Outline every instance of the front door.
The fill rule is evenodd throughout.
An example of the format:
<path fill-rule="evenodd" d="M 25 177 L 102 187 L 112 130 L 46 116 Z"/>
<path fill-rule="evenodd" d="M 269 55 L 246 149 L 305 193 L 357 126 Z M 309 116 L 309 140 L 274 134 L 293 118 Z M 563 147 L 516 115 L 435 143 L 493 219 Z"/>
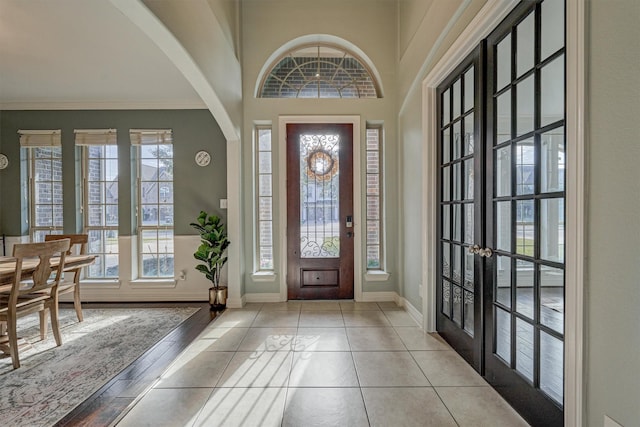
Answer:
<path fill-rule="evenodd" d="M 353 155 L 353 126 L 349 124 L 287 124 L 287 250 L 288 254 L 287 281 L 289 299 L 352 299 L 354 286 L 354 248 L 353 183 L 352 161 Z"/>

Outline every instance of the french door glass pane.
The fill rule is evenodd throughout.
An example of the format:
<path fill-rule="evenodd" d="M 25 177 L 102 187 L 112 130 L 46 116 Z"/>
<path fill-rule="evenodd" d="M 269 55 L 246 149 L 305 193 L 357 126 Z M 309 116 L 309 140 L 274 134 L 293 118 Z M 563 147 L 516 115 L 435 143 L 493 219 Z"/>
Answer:
<path fill-rule="evenodd" d="M 541 126 L 545 126 L 560 120 L 564 119 L 564 54 L 545 65 L 541 70 Z"/>
<path fill-rule="evenodd" d="M 450 122 L 450 90 L 448 89 L 443 93 L 442 98 L 442 125 L 445 125 Z"/>
<path fill-rule="evenodd" d="M 532 325 L 525 321 L 518 318 L 516 321 L 516 370 L 531 382 L 533 382 L 534 356 L 534 329 Z"/>
<path fill-rule="evenodd" d="M 467 200 L 472 200 L 474 196 L 474 162 L 473 158 L 468 160 L 464 161 L 464 193 L 463 198 Z"/>
<path fill-rule="evenodd" d="M 563 0 L 545 0 L 541 6 L 541 59 L 543 60 L 563 47 L 564 47 L 565 37 L 564 38 L 565 6 Z"/>
<path fill-rule="evenodd" d="M 506 146 L 496 150 L 496 155 L 494 167 L 496 180 L 496 196 L 498 197 L 511 196 L 511 145 Z"/>
<path fill-rule="evenodd" d="M 450 171 L 451 167 L 447 166 L 442 169 L 442 201 L 451 201 L 451 196 Z"/>
<path fill-rule="evenodd" d="M 511 36 L 509 33 L 497 46 L 497 62 L 496 66 L 497 70 L 496 87 L 498 91 L 511 82 Z"/>
<path fill-rule="evenodd" d="M 450 205 L 442 205 L 442 222 L 441 224 L 442 238 L 446 240 L 450 240 L 450 228 L 451 222 Z"/>
<path fill-rule="evenodd" d="M 461 105 L 462 107 L 461 98 L 461 80 L 457 80 L 453 86 L 453 112 L 452 119 L 455 119 L 461 115 Z"/>
<path fill-rule="evenodd" d="M 564 127 L 559 127 L 543 134 L 541 138 L 541 193 L 564 191 L 565 161 L 565 152 Z"/>
<path fill-rule="evenodd" d="M 452 264 L 453 268 L 452 273 L 452 278 L 455 283 L 461 284 L 462 271 L 461 266 L 461 253 L 462 247 L 454 244 L 452 247 Z"/>
<path fill-rule="evenodd" d="M 459 243 L 462 239 L 462 206 L 459 204 L 452 205 L 453 216 L 452 220 L 453 226 L 453 240 Z"/>
<path fill-rule="evenodd" d="M 534 107 L 535 103 L 534 88 L 534 76 L 531 75 L 516 85 L 516 95 L 517 99 L 516 108 L 516 124 L 517 136 L 519 136 L 534 130 Z"/>
<path fill-rule="evenodd" d="M 528 256 L 534 256 L 535 243 L 534 200 L 518 200 L 516 203 L 517 208 L 516 217 L 516 253 Z"/>
<path fill-rule="evenodd" d="M 443 277 L 451 278 L 450 273 L 451 264 L 450 259 L 450 244 L 448 243 L 442 243 L 442 273 Z"/>
<path fill-rule="evenodd" d="M 465 203 L 464 206 L 464 213 L 465 217 L 464 226 L 464 242 L 471 245 L 474 241 L 474 205 L 471 203 Z"/>
<path fill-rule="evenodd" d="M 564 262 L 564 199 L 560 198 L 555 198 L 551 199 L 542 199 L 540 202 L 541 227 L 540 236 L 540 242 L 541 248 L 540 253 L 540 257 L 546 260 L 558 262 Z"/>
<path fill-rule="evenodd" d="M 445 164 L 451 161 L 450 152 L 450 127 L 447 127 L 442 133 L 442 145 L 441 143 L 442 151 L 442 163 Z"/>
<path fill-rule="evenodd" d="M 474 151 L 474 118 L 473 113 L 468 114 L 464 119 L 464 149 L 463 155 L 466 156 L 472 154 Z"/>
<path fill-rule="evenodd" d="M 495 310 L 495 323 L 496 321 L 495 330 L 495 347 L 496 345 L 495 353 L 505 361 L 509 366 L 511 359 L 511 315 L 506 311 L 496 307 Z"/>
<path fill-rule="evenodd" d="M 462 153 L 462 144 L 461 125 L 461 121 L 457 121 L 453 126 L 453 133 L 452 160 L 455 160 L 461 157 Z"/>
<path fill-rule="evenodd" d="M 497 98 L 496 130 L 496 144 L 500 144 L 500 143 L 511 139 L 511 90 L 508 90 Z"/>
<path fill-rule="evenodd" d="M 496 248 L 507 252 L 511 251 L 511 201 L 505 202 L 497 202 L 495 212 L 496 210 Z"/>
<path fill-rule="evenodd" d="M 563 401 L 563 368 L 564 364 L 563 345 L 562 341 L 542 331 L 540 333 L 540 389 L 546 394 L 559 404 L 562 405 Z"/>
<path fill-rule="evenodd" d="M 519 195 L 533 194 L 535 189 L 535 147 L 532 139 L 530 139 L 516 143 L 516 194 Z"/>
<path fill-rule="evenodd" d="M 464 111 L 466 112 L 473 108 L 474 108 L 474 67 L 471 67 L 464 75 Z"/>
<path fill-rule="evenodd" d="M 494 294 L 494 300 L 509 308 L 511 307 L 511 258 L 503 256 L 497 256 L 496 261 L 496 280 Z"/>
<path fill-rule="evenodd" d="M 464 296 L 464 328 L 466 332 L 473 336 L 474 332 L 474 295 L 472 291 L 466 291 L 463 292 Z"/>
<path fill-rule="evenodd" d="M 462 326 L 462 289 L 458 286 L 452 284 L 453 296 L 453 301 L 452 308 L 453 320 L 457 325 Z"/>
<path fill-rule="evenodd" d="M 534 269 L 534 264 L 530 262 L 520 260 L 516 260 L 516 311 L 521 314 L 531 319 L 534 318 Z"/>
<path fill-rule="evenodd" d="M 540 323 L 560 333 L 564 333 L 564 271 L 560 269 L 548 266 L 540 265 Z"/>
<path fill-rule="evenodd" d="M 461 164 L 460 162 L 454 163 L 453 168 L 453 174 L 452 183 L 453 191 L 452 200 L 457 201 L 462 199 L 461 190 L 461 183 L 462 179 L 461 172 Z"/>
<path fill-rule="evenodd" d="M 517 27 L 517 53 L 516 60 L 517 76 L 519 77 L 532 68 L 534 64 L 534 46 L 535 38 L 534 34 L 535 28 L 535 17 L 532 12 L 528 17 L 523 20 Z"/>
<path fill-rule="evenodd" d="M 449 282 L 443 279 L 442 284 L 442 312 L 445 316 L 450 317 L 451 305 L 451 286 Z"/>
<path fill-rule="evenodd" d="M 464 253 L 464 287 L 472 291 L 474 288 L 475 283 L 474 280 L 474 255 L 467 250 L 463 249 Z"/>

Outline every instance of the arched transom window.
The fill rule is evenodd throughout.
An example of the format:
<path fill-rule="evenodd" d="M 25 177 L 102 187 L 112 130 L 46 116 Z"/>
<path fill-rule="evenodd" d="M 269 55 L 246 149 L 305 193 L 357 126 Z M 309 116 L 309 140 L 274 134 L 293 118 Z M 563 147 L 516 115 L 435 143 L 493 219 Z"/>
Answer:
<path fill-rule="evenodd" d="M 378 84 L 362 61 L 353 54 L 339 47 L 326 45 L 307 45 L 291 50 L 279 59 L 266 75 L 258 92 L 259 97 L 266 98 L 377 98 L 381 97 Z"/>

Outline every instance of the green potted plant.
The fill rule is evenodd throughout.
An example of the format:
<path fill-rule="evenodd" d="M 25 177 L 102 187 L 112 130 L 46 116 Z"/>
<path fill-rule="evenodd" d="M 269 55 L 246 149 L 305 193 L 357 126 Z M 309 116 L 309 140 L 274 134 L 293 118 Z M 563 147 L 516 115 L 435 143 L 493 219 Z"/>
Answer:
<path fill-rule="evenodd" d="M 194 255 L 195 258 L 202 263 L 196 266 L 196 269 L 204 274 L 208 280 L 212 281 L 212 286 L 209 290 L 209 301 L 212 308 L 219 309 L 226 307 L 227 291 L 227 286 L 220 286 L 220 276 L 222 268 L 227 261 L 227 257 L 225 252 L 230 243 L 227 237 L 226 227 L 218 216 L 214 215 L 208 215 L 205 211 L 201 211 L 196 222 L 189 224 L 194 228 L 199 231 L 200 235 L 201 243 Z"/>

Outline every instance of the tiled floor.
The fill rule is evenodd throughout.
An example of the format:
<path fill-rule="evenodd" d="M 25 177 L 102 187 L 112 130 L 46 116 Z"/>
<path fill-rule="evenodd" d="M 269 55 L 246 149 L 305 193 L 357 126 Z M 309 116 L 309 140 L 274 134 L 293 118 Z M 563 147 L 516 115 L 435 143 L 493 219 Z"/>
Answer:
<path fill-rule="evenodd" d="M 484 380 L 437 336 L 423 333 L 406 312 L 390 303 L 331 302 L 296 302 L 265 304 L 248 304 L 244 309 L 228 310 L 207 328 L 118 423 L 118 427 L 135 426 L 374 426 L 523 426 L 527 425 Z"/>

